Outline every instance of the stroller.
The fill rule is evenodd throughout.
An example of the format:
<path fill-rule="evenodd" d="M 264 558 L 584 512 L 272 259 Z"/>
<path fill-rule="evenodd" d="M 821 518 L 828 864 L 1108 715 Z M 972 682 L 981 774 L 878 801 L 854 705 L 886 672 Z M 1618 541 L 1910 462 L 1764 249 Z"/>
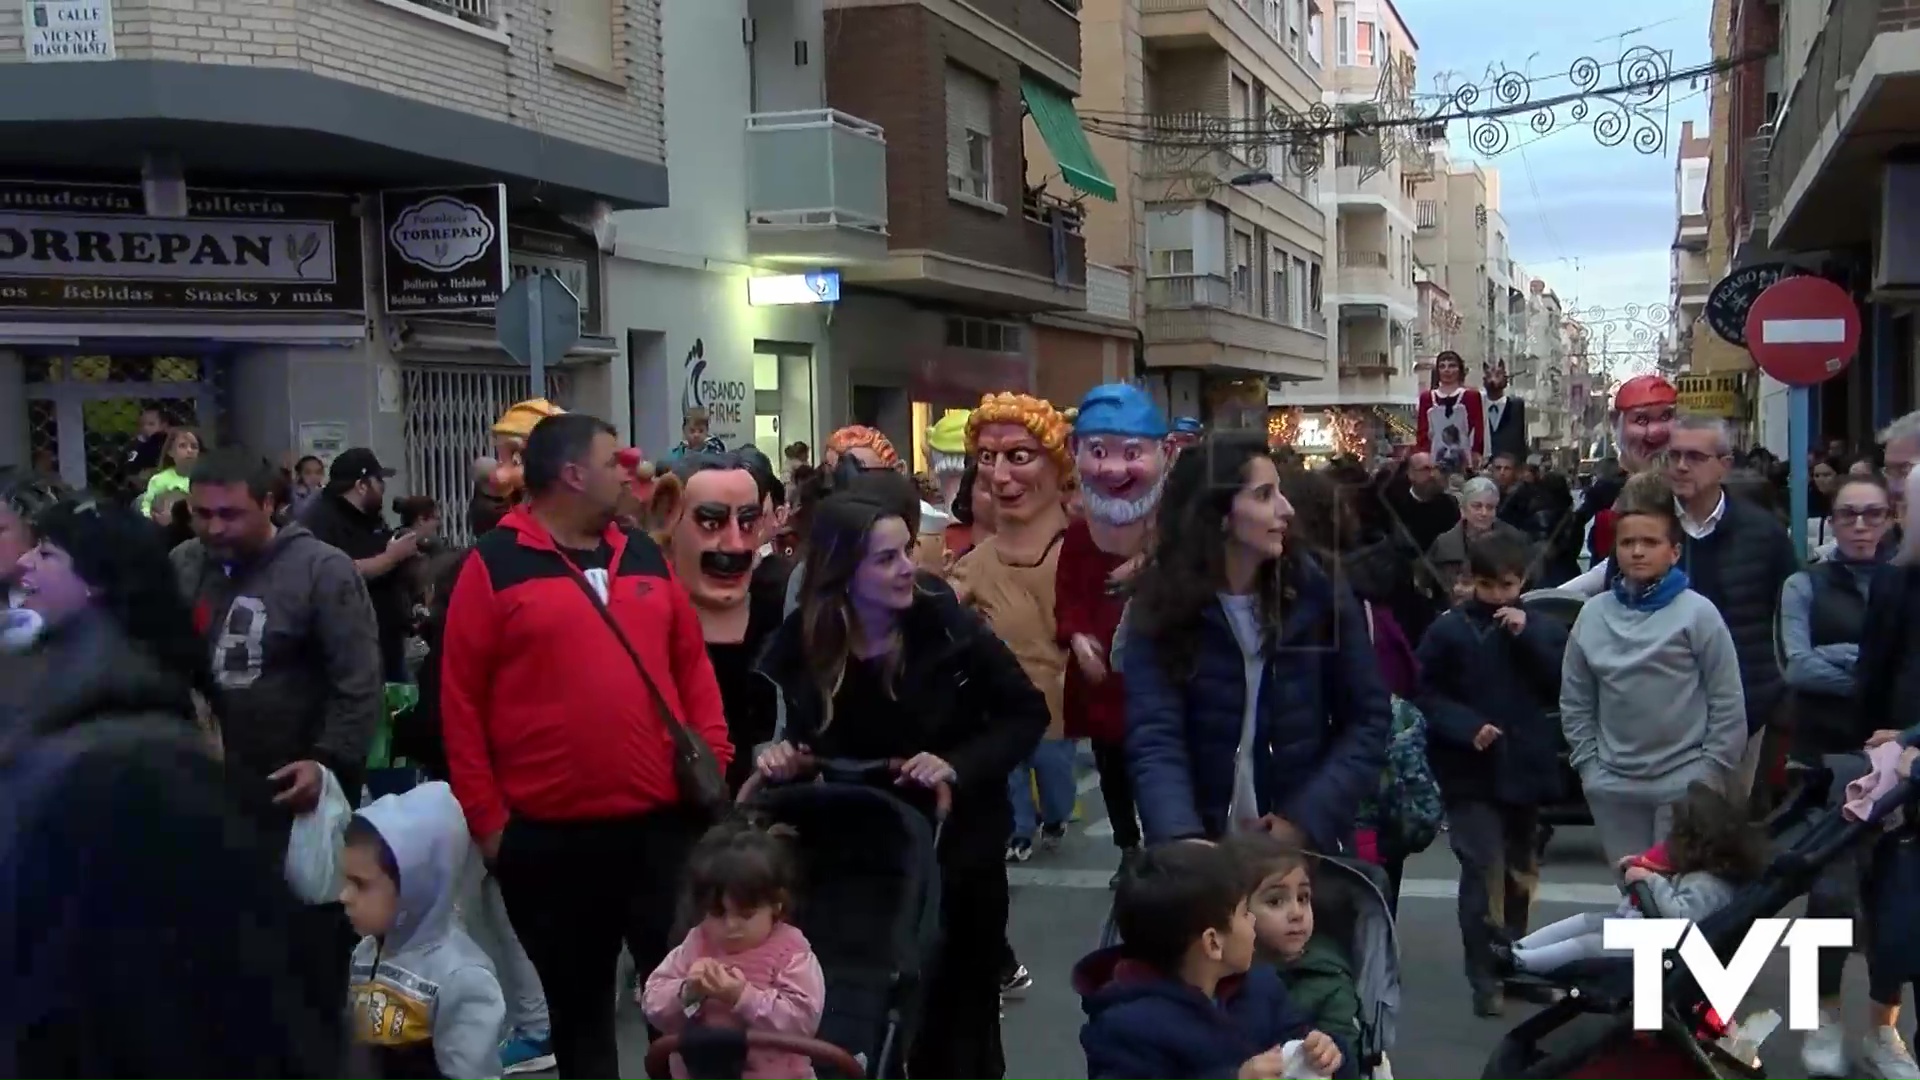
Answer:
<path fill-rule="evenodd" d="M 951 806 L 952 790 L 943 783 L 931 791 L 931 815 L 892 784 L 903 762 L 845 760 L 801 757 L 795 782 L 767 785 L 757 773 L 739 790 L 738 805 L 795 830 L 806 882 L 794 908 L 794 924 L 806 934 L 826 978 L 825 1007 L 817 1038 L 701 1027 L 658 1039 L 649 1046 L 645 1066 L 650 1077 L 669 1077 L 669 1059 L 677 1053 L 691 1076 L 705 1080 L 739 1080 L 748 1048 L 805 1054 L 821 1078 L 900 1078 L 920 1017 L 927 973 L 939 941 L 941 880 L 937 854 L 940 832 Z"/>
<path fill-rule="evenodd" d="M 1517 1025 L 1497 1045 L 1482 1074 L 1486 1078 L 1762 1077 L 1765 1072 L 1725 1050 L 1719 1042 L 1734 1018 L 1716 1017 L 1685 964 L 1670 964 L 1664 979 L 1665 1013 L 1660 1031 L 1637 1031 L 1632 1027 L 1633 959 L 1623 954 L 1578 962 L 1554 972 L 1549 984 L 1564 990 L 1567 996 Z M 1766 822 L 1777 851 L 1763 877 L 1740 892 L 1728 906 L 1695 926 L 1723 960 L 1733 954 L 1756 919 L 1774 917 L 1809 890 L 1825 868 L 1847 853 L 1882 836 L 1884 821 L 1913 800 L 1914 782 L 1905 780 L 1880 799 L 1866 821 L 1849 821 L 1828 791 L 1845 788 L 1846 761 L 1858 773 L 1858 757 L 1835 759 L 1842 764 L 1802 772 L 1791 800 Z M 1656 912 L 1650 893 L 1638 884 L 1628 890 L 1642 912 Z"/>
<path fill-rule="evenodd" d="M 1353 1047 L 1361 1078 L 1379 1075 L 1395 1042 L 1401 985 L 1397 933 L 1387 902 L 1385 872 L 1367 862 L 1322 856 L 1317 858 L 1312 900 L 1315 934 L 1327 934 L 1342 944 L 1351 960 L 1361 1007 L 1359 1043 Z"/>

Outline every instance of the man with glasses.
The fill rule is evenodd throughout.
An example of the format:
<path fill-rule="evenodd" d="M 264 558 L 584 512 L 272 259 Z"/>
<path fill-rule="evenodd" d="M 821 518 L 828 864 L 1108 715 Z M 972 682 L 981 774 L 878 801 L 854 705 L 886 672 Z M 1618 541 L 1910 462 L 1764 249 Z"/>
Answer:
<path fill-rule="evenodd" d="M 1888 486 L 1894 512 L 1894 524 L 1888 535 L 1891 542 L 1897 545 L 1904 534 L 1904 498 L 1906 482 L 1920 456 L 1920 410 L 1898 418 L 1881 433 L 1883 472 Z"/>
<path fill-rule="evenodd" d="M 1732 464 L 1730 441 L 1723 420 L 1709 416 L 1681 415 L 1673 419 L 1665 467 L 1684 534 L 1682 566 L 1694 590 L 1715 604 L 1732 634 L 1740 666 L 1750 739 L 1739 773 L 1727 794 L 1736 798 L 1751 794 L 1761 761 L 1771 757 L 1768 733 L 1786 693 L 1774 647 L 1774 627 L 1782 585 L 1801 566 L 1787 530 L 1765 508 L 1729 496 L 1723 485 Z M 1610 585 L 1615 576 L 1609 559 L 1566 585 L 1568 589 L 1594 595 Z M 1915 447 L 1920 451 L 1920 421 L 1917 417 Z"/>

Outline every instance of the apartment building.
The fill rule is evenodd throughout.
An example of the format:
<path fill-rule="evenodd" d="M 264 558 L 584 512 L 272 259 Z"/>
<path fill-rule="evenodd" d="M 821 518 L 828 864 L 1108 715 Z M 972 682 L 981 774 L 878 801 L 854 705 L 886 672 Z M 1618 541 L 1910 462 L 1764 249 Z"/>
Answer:
<path fill-rule="evenodd" d="M 1527 402 L 1528 439 L 1533 449 L 1550 452 L 1568 442 L 1571 432 L 1568 404 L 1569 356 L 1565 330 L 1565 312 L 1558 294 L 1542 279 L 1530 278 L 1527 288 L 1527 322 L 1523 361 L 1510 376 L 1510 384 L 1516 394 Z"/>
<path fill-rule="evenodd" d="M 1674 173 L 1675 231 L 1670 254 L 1669 306 L 1671 318 L 1667 326 L 1667 348 L 1676 370 L 1696 370 L 1692 351 L 1701 338 L 1713 335 L 1704 325 L 1695 327 L 1701 318 L 1714 278 L 1709 262 L 1709 228 L 1707 210 L 1707 190 L 1710 173 L 1711 139 L 1704 135 L 1696 135 L 1693 121 L 1684 121 L 1677 145 Z"/>
<path fill-rule="evenodd" d="M 1458 324 L 1448 345 L 1430 335 L 1417 362 L 1430 367 L 1434 355 L 1449 348 L 1463 357 L 1470 375 L 1478 372 L 1494 355 L 1495 327 L 1488 246 L 1496 241 L 1493 175 L 1477 162 L 1450 162 L 1444 145 L 1435 145 L 1436 164 L 1431 174 L 1415 182 L 1415 218 L 1414 257 L 1436 287 L 1447 294 Z"/>
<path fill-rule="evenodd" d="M 1328 216 L 1319 199 L 1323 175 L 1316 146 L 1295 148 L 1269 120 L 1303 115 L 1322 98 L 1325 14 L 1316 0 L 1088 0 L 1087 16 L 1096 20 L 1104 4 L 1138 5 L 1142 95 L 1157 136 L 1135 173 L 1145 260 L 1143 357 L 1148 383 L 1173 413 L 1250 427 L 1264 423 L 1269 385 L 1320 379 L 1328 370 L 1325 257 Z M 1098 46 L 1100 58 L 1126 49 L 1107 40 Z M 1195 137 L 1207 131 L 1228 133 L 1223 137 Z"/>
<path fill-rule="evenodd" d="M 1850 286 L 1862 303 L 1863 338 L 1857 359 L 1845 374 L 1815 389 L 1813 439 L 1841 438 L 1863 445 L 1875 429 L 1914 407 L 1920 336 L 1910 305 L 1920 293 L 1920 248 L 1911 241 L 1920 207 L 1920 168 L 1910 163 L 1911 117 L 1920 101 L 1920 8 L 1900 0 L 1784 0 L 1777 4 L 1735 0 L 1716 7 L 1716 20 L 1724 14 L 1736 52 L 1772 55 L 1737 72 L 1729 87 L 1727 145 L 1732 193 L 1728 208 L 1740 263 L 1791 260 Z M 1784 424 L 1762 434 L 1769 446 L 1784 442 Z"/>
<path fill-rule="evenodd" d="M 431 492 L 457 512 L 494 414 L 535 390 L 495 344 L 491 309 L 514 276 L 550 270 L 572 286 L 583 306 L 580 345 L 552 368 L 541 393 L 614 416 L 601 244 L 611 212 L 667 202 L 658 0 L 123 0 L 110 5 L 65 5 L 43 22 L 39 4 L 0 8 L 0 82 L 5 84 L 4 234 L 24 246 L 8 260 L 0 304 L 0 463 L 31 463 L 98 490 L 123 489 L 125 452 L 144 406 L 271 454 L 321 454 L 363 444 L 402 468 L 395 489 Z"/>

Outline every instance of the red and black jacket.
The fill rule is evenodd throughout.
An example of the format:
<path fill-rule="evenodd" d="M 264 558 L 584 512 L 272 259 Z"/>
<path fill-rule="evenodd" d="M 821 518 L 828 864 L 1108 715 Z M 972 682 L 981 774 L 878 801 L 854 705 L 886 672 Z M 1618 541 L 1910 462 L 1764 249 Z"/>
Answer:
<path fill-rule="evenodd" d="M 678 802 L 669 729 L 646 685 L 548 531 L 523 507 L 514 508 L 466 557 L 449 602 L 443 642 L 440 707 L 450 778 L 475 837 L 497 834 L 511 815 L 546 821 L 605 819 L 645 813 Z M 684 588 L 672 575 L 661 549 L 645 534 L 609 526 L 603 538 L 611 550 L 607 606 L 641 658 L 648 676 L 679 720 L 709 744 L 723 769 L 732 756 L 720 695 L 696 613 Z"/>

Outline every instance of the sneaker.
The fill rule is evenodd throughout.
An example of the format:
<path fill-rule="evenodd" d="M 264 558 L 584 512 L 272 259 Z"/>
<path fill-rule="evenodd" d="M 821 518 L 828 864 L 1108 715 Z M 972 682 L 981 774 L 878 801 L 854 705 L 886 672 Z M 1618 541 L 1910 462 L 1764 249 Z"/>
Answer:
<path fill-rule="evenodd" d="M 1845 1076 L 1847 1062 L 1845 1029 L 1835 1011 L 1821 1008 L 1817 1028 L 1804 1037 L 1801 1053 L 1803 1066 L 1810 1077 L 1823 1077 L 1836 1078 Z"/>
<path fill-rule="evenodd" d="M 1016 964 L 1014 970 L 1003 976 L 1000 986 L 1000 992 L 1003 998 L 1011 997 L 1018 998 L 1033 985 L 1033 979 L 1027 967 L 1023 964 Z"/>
<path fill-rule="evenodd" d="M 1123 849 L 1119 866 L 1110 880 L 1109 885 L 1110 890 L 1116 889 L 1125 875 L 1127 875 L 1138 861 L 1142 850 L 1136 847 Z"/>
<path fill-rule="evenodd" d="M 556 1067 L 557 1061 L 552 1049 L 550 1034 L 544 1032 L 535 1036 L 515 1031 L 501 1045 L 499 1050 L 503 1075 L 514 1075 L 551 1070 Z"/>
<path fill-rule="evenodd" d="M 1865 1038 L 1862 1051 L 1863 1061 L 1868 1074 L 1890 1080 L 1920 1080 L 1920 1067 L 1898 1031 L 1894 1027 L 1884 1026 Z"/>
<path fill-rule="evenodd" d="M 1039 842 L 1040 849 L 1045 852 L 1053 852 L 1058 850 L 1066 837 L 1067 825 L 1042 825 Z"/>
<path fill-rule="evenodd" d="M 1031 840 L 1021 839 L 1016 839 L 1009 842 L 1005 854 L 1005 861 L 1009 863 L 1023 863 L 1029 861 L 1033 853 L 1033 846 Z"/>

